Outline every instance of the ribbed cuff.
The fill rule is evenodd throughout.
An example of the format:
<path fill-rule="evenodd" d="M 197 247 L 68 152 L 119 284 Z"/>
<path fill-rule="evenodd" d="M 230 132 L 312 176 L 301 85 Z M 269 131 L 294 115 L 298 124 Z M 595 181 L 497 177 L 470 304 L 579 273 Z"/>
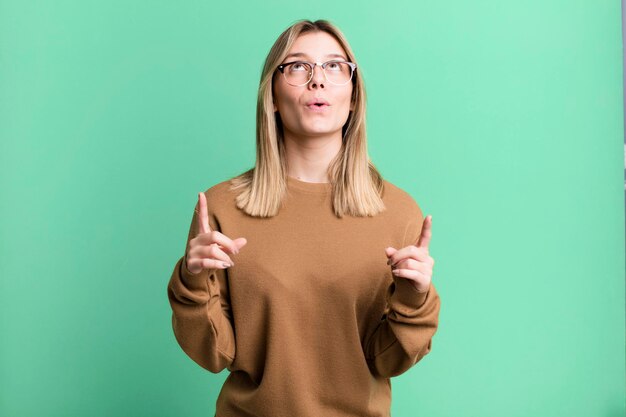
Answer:
<path fill-rule="evenodd" d="M 210 296 L 217 294 L 219 294 L 220 288 L 216 274 L 216 270 L 212 270 L 202 269 L 198 274 L 194 274 L 189 271 L 186 266 L 186 255 L 181 258 L 179 268 L 181 276 L 181 280 L 186 287 L 191 291 L 199 291 L 208 292 Z"/>
<path fill-rule="evenodd" d="M 430 291 L 430 284 L 427 292 L 419 292 L 407 278 L 393 276 L 395 287 L 394 293 L 392 294 L 390 302 L 394 304 L 395 309 L 402 312 L 411 312 L 421 307 L 425 302 Z"/>
<path fill-rule="evenodd" d="M 181 279 L 186 288 L 187 288 L 191 291 L 202 291 L 207 292 L 209 291 L 208 284 L 208 271 L 204 269 L 198 273 L 194 274 L 189 271 L 186 266 L 186 256 L 183 256 L 178 263 L 180 263 L 179 268 Z"/>

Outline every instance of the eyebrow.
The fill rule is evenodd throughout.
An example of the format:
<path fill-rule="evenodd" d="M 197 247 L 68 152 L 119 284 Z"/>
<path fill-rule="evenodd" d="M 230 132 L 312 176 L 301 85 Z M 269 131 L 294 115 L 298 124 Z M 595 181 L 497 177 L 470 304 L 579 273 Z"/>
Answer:
<path fill-rule="evenodd" d="M 286 59 L 292 57 L 306 57 L 308 56 L 304 53 L 300 52 L 297 52 L 289 54 L 284 58 Z M 335 53 L 332 53 L 325 56 L 328 58 L 341 58 L 347 61 L 347 59 L 344 55 Z"/>

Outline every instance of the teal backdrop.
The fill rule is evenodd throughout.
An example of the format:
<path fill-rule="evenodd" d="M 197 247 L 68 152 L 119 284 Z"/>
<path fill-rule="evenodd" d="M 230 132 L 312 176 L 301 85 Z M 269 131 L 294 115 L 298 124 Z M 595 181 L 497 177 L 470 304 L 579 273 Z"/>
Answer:
<path fill-rule="evenodd" d="M 188 358 L 174 340 L 166 288 L 174 264 L 183 252 L 197 193 L 254 165 L 255 103 L 261 65 L 275 38 L 295 20 L 325 18 L 339 25 L 352 44 L 368 93 L 368 140 L 371 159 L 387 179 L 410 193 L 433 220 L 431 254 L 436 261 L 433 277 L 442 298 L 440 322 L 430 354 L 404 374 L 393 379 L 392 416 L 521 417 L 533 416 L 616 417 L 625 414 L 624 216 L 621 10 L 619 0 L 432 1 L 270 2 L 1 0 L 0 4 L 0 334 L 0 416 L 212 416 L 219 391 L 228 371 L 212 375 Z"/>

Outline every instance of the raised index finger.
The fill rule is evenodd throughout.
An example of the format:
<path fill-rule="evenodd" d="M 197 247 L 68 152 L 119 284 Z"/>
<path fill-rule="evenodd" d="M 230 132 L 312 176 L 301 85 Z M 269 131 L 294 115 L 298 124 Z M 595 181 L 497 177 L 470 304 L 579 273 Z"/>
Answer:
<path fill-rule="evenodd" d="M 198 195 L 198 201 L 199 211 L 198 215 L 199 217 L 200 233 L 207 233 L 211 231 L 209 224 L 206 196 L 201 191 Z"/>
<path fill-rule="evenodd" d="M 428 215 L 424 220 L 421 233 L 419 238 L 415 246 L 420 247 L 428 247 L 430 241 L 432 236 L 432 215 Z"/>

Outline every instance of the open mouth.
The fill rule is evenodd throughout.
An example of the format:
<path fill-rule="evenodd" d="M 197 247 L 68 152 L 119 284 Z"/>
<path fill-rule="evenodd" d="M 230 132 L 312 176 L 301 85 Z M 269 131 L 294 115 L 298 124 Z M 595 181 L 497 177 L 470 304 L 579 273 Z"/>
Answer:
<path fill-rule="evenodd" d="M 313 113 L 318 113 L 323 114 L 321 113 L 326 113 L 329 106 L 330 105 L 323 104 L 319 104 L 315 103 L 317 104 L 313 104 L 306 106 L 309 111 Z"/>

